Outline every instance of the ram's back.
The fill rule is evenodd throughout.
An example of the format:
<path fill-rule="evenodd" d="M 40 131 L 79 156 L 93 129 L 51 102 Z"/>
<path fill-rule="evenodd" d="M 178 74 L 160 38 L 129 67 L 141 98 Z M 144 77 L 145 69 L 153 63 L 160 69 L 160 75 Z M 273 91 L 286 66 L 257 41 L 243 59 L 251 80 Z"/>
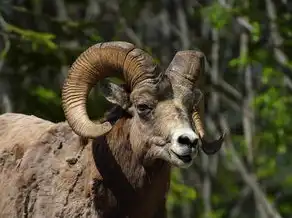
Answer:
<path fill-rule="evenodd" d="M 90 147 L 81 145 L 79 137 L 73 133 L 67 123 L 54 123 L 32 116 L 18 114 L 8 113 L 0 116 L 0 185 L 1 189 L 0 194 L 0 217 L 63 217 L 89 217 L 94 216 L 93 208 L 90 198 L 89 192 L 87 187 L 91 181 L 89 176 L 92 162 Z"/>

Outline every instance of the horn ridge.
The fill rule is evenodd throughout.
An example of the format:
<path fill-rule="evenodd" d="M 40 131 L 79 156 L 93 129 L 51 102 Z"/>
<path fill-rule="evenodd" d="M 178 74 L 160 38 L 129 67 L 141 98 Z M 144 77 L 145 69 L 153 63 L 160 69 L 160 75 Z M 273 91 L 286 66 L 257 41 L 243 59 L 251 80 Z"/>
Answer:
<path fill-rule="evenodd" d="M 88 95 L 93 86 L 95 86 L 97 82 L 107 77 L 115 75 L 121 75 L 131 90 L 136 85 L 146 79 L 155 77 L 156 73 L 156 67 L 153 60 L 150 55 L 140 49 L 138 49 L 131 43 L 119 41 L 107 42 L 95 44 L 86 50 L 75 60 L 70 69 L 62 89 L 62 106 L 68 123 L 75 133 L 81 136 L 89 138 L 95 138 L 110 131 L 112 127 L 109 122 L 98 123 L 90 121 L 86 109 L 86 103 Z"/>

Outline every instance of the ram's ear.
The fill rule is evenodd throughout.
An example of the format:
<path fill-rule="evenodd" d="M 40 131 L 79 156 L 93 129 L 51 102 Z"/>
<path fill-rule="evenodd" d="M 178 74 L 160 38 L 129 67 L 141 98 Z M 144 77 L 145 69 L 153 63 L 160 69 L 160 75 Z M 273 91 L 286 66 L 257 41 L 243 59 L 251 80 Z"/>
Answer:
<path fill-rule="evenodd" d="M 129 98 L 129 94 L 123 87 L 113 83 L 106 80 L 100 82 L 99 87 L 100 90 L 103 95 L 107 100 L 113 104 L 117 105 L 126 110 L 130 107 L 131 104 Z"/>
<path fill-rule="evenodd" d="M 201 102 L 203 100 L 204 96 L 201 90 L 196 88 L 195 88 L 193 92 L 194 98 L 195 99 L 194 102 L 194 106 L 198 106 Z"/>

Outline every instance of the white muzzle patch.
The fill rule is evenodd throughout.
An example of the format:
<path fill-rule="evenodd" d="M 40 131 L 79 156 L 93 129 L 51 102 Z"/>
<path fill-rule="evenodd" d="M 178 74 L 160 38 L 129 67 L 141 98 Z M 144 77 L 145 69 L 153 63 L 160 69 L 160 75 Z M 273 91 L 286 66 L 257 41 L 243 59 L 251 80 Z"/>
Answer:
<path fill-rule="evenodd" d="M 188 167 L 192 162 L 194 157 L 197 155 L 198 151 L 198 147 L 199 137 L 191 128 L 187 127 L 185 128 L 178 128 L 173 131 L 170 149 L 169 153 L 170 153 L 172 161 L 177 165 L 180 167 Z"/>

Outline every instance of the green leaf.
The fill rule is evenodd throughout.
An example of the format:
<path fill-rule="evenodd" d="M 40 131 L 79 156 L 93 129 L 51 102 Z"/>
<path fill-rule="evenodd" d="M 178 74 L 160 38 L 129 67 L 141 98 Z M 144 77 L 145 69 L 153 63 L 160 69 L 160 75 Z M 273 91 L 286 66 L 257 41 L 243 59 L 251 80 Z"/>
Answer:
<path fill-rule="evenodd" d="M 260 30 L 260 26 L 259 22 L 253 22 L 252 25 L 253 29 L 252 27 L 251 37 L 252 35 L 252 40 L 253 42 L 257 42 L 259 41 L 261 32 L 260 33 L 261 28 Z"/>
<path fill-rule="evenodd" d="M 43 45 L 52 50 L 54 50 L 58 48 L 57 44 L 56 44 L 52 41 L 55 39 L 55 35 L 50 33 L 44 33 L 38 32 L 31 30 L 23 29 L 19 27 L 9 24 L 7 24 L 7 31 L 10 32 L 18 34 L 19 36 L 25 40 L 31 41 L 33 50 L 37 50 L 39 46 Z"/>
<path fill-rule="evenodd" d="M 195 189 L 190 187 L 186 185 L 181 183 L 181 173 L 179 169 L 174 169 L 172 172 L 171 176 L 170 191 L 168 197 L 168 201 L 167 203 L 169 206 L 174 205 L 179 205 L 185 202 L 188 202 L 196 199 L 197 197 L 197 193 Z"/>
<path fill-rule="evenodd" d="M 32 92 L 32 94 L 36 95 L 41 101 L 48 103 L 60 104 L 60 98 L 53 90 L 45 88 L 41 86 L 37 86 Z"/>
<path fill-rule="evenodd" d="M 230 23 L 232 16 L 232 10 L 221 6 L 220 4 L 216 2 L 202 9 L 201 14 L 202 12 L 202 16 L 207 17 L 211 24 L 213 26 L 217 29 L 220 29 L 227 25 L 229 23 Z"/>

